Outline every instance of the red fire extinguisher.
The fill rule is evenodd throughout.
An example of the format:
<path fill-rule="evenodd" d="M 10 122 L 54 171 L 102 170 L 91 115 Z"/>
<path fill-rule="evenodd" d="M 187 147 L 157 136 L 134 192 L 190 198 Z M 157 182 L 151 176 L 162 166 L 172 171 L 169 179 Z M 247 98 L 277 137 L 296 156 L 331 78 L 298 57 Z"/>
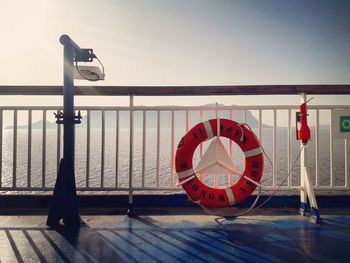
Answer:
<path fill-rule="evenodd" d="M 304 145 L 306 145 L 310 139 L 310 130 L 307 123 L 307 115 L 308 117 L 307 111 L 307 107 L 306 103 L 303 103 L 299 106 L 300 112 L 297 112 L 297 127 L 296 125 L 297 133 L 297 140 L 301 140 Z"/>

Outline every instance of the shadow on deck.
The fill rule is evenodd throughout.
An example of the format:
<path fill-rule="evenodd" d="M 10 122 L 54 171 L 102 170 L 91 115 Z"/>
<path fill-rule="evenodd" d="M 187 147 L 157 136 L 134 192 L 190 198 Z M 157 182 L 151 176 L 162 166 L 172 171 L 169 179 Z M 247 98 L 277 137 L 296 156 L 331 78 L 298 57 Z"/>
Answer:
<path fill-rule="evenodd" d="M 144 211 L 137 217 L 132 219 L 122 215 L 88 215 L 82 216 L 83 223 L 80 229 L 76 231 L 62 227 L 55 229 L 50 229 L 45 226 L 46 217 L 38 215 L 32 216 L 0 216 L 0 245 L 1 249 L 0 262 L 7 262 L 17 261 L 22 262 L 164 262 L 350 262 L 350 210 L 328 210 L 322 211 L 323 224 L 319 225 L 312 224 L 309 220 L 298 215 L 296 209 L 261 209 L 258 214 L 243 216 L 239 218 L 223 217 L 201 213 L 190 213 L 190 209 L 181 215 L 177 212 L 160 212 L 156 214 Z"/>

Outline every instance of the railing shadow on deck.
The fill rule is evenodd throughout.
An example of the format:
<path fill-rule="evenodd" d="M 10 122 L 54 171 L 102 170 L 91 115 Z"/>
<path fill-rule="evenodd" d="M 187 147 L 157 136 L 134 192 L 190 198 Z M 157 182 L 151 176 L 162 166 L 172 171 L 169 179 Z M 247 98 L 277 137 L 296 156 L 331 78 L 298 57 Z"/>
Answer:
<path fill-rule="evenodd" d="M 132 219 L 119 217 L 117 221 L 111 217 L 94 228 L 94 222 L 89 227 L 89 220 L 79 229 L 70 229 L 66 227 L 59 227 L 52 229 L 41 227 L 0 227 L 0 243 L 2 250 L 0 257 L 4 262 L 15 259 L 19 262 L 35 261 L 46 262 L 59 261 L 70 262 L 214 262 L 294 262 L 301 260 L 335 262 L 349 259 L 349 255 L 345 253 L 349 240 L 349 230 L 344 224 L 338 225 L 339 218 L 332 216 L 322 225 L 316 225 L 300 220 L 296 220 L 291 217 L 280 220 L 261 218 L 248 218 L 230 219 L 219 224 L 211 223 L 207 225 L 193 219 L 189 221 L 185 218 L 167 221 L 160 220 L 155 216 L 138 216 Z M 340 220 L 348 220 L 343 215 Z"/>

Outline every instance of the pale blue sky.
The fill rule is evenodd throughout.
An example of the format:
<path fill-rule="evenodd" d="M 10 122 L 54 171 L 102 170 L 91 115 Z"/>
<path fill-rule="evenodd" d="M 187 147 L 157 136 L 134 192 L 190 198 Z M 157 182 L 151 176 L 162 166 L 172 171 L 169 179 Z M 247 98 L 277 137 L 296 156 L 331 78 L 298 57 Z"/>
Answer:
<path fill-rule="evenodd" d="M 223 84 L 350 84 L 350 1 L 330 0 L 317 0 L 213 1 L 199 0 L 195 1 L 165 0 L 129 1 L 37 0 L 26 1 L 12 0 L 0 0 L 0 25 L 2 34 L 1 49 L 1 85 L 13 84 L 44 85 L 60 85 L 62 81 L 62 47 L 57 40 L 62 33 L 68 33 L 81 47 L 92 47 L 106 67 L 106 81 L 97 84 L 102 85 L 200 85 Z M 245 97 L 203 97 L 195 99 L 191 98 L 163 98 L 157 101 L 153 98 L 139 98 L 135 101 L 140 104 L 198 104 L 220 102 L 227 104 L 267 104 L 271 103 L 292 104 L 300 102 L 297 96 Z M 338 96 L 326 97 L 318 96 L 312 103 L 319 104 L 349 104 L 349 96 Z M 41 98 L 28 100 L 15 100 L 24 104 L 61 104 L 61 98 Z M 108 98 L 103 104 L 128 103 L 125 99 Z M 77 100 L 77 104 L 98 104 L 95 99 L 86 98 Z M 77 85 L 91 85 L 83 81 L 76 81 Z M 12 97 L 2 104 L 12 103 Z"/>

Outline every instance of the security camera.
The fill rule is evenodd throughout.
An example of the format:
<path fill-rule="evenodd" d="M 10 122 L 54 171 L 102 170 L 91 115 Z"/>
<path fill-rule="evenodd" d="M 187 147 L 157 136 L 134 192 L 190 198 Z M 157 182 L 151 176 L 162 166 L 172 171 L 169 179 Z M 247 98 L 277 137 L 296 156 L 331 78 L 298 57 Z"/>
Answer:
<path fill-rule="evenodd" d="M 103 80 L 105 79 L 105 75 L 98 66 L 87 66 L 77 65 L 74 69 L 74 79 L 87 80 L 94 81 Z"/>

